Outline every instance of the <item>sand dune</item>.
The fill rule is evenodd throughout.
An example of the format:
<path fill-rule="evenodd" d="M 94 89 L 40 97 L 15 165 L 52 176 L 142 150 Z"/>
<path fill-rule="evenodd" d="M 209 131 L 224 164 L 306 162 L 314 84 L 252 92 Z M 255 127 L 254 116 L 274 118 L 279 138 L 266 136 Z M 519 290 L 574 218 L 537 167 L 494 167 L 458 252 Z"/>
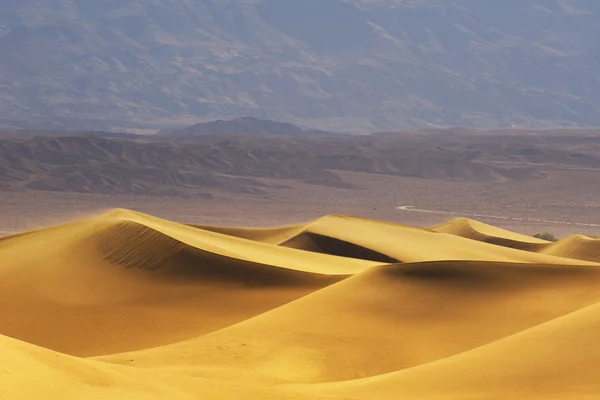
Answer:
<path fill-rule="evenodd" d="M 546 254 L 557 255 L 562 257 L 566 257 L 597 262 L 600 262 L 600 239 L 596 239 L 580 235 L 574 235 L 567 238 L 563 239 L 544 248 L 541 252 Z"/>
<path fill-rule="evenodd" d="M 594 368 L 600 360 L 594 341 L 600 319 L 600 269 L 598 240 L 577 236 L 553 244 L 462 218 L 430 229 L 336 214 L 303 224 L 265 229 L 186 225 L 119 208 L 84 220 L 0 238 L 0 385 L 0 398 L 26 399 L 41 391 L 49 399 L 112 398 L 135 399 L 168 398 L 330 399 L 499 398 L 591 398 L 600 393 Z"/>
<path fill-rule="evenodd" d="M 575 235 L 565 238 L 554 243 L 520 234 L 515 233 L 476 221 L 465 218 L 460 218 L 431 228 L 433 231 L 447 233 L 470 239 L 512 248 L 524 250 L 566 258 L 596 262 L 600 262 L 600 239 L 593 238 L 581 235 Z"/>

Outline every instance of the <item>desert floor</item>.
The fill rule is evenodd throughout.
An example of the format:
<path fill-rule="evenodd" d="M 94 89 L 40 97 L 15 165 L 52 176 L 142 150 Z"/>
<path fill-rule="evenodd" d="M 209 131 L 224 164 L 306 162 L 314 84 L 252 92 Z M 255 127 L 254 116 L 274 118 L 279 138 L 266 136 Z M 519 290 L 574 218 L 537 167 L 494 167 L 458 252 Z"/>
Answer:
<path fill-rule="evenodd" d="M 264 227 L 305 222 L 329 214 L 345 214 L 398 222 L 427 227 L 460 217 L 472 218 L 520 233 L 550 232 L 559 237 L 575 234 L 600 235 L 600 175 L 594 170 L 547 170 L 548 178 L 524 182 L 488 183 L 422 179 L 346 172 L 337 172 L 347 181 L 357 185 L 358 189 L 342 189 L 306 184 L 288 180 L 261 179 L 269 184 L 287 187 L 275 189 L 266 195 L 240 195 L 224 194 L 217 199 L 64 193 L 38 191 L 27 193 L 0 192 L 0 233 L 12 233 L 80 218 L 114 208 L 126 208 L 185 223 Z M 436 213 L 403 210 L 404 205 Z"/>

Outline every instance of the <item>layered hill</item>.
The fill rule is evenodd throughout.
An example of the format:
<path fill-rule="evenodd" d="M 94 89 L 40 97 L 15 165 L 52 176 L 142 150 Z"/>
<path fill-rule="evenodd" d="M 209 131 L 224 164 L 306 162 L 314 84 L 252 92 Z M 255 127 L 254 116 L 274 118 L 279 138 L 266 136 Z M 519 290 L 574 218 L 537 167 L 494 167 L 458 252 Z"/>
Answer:
<path fill-rule="evenodd" d="M 504 2 L 465 0 L 327 0 L 209 0 L 200 2 L 135 0 L 99 2 L 95 0 L 25 0 L 3 2 L 0 13 L 0 123 L 9 126 L 56 127 L 84 129 L 139 128 L 153 129 L 227 117 L 250 116 L 281 120 L 327 130 L 365 131 L 436 126 L 596 126 L 600 125 L 598 71 L 600 26 L 599 9 L 595 0 L 513 0 Z"/>
<path fill-rule="evenodd" d="M 600 245 L 577 236 L 553 244 L 462 218 L 430 229 L 343 215 L 330 215 L 307 223 L 273 228 L 249 228 L 185 225 L 129 210 L 117 209 L 87 219 L 26 232 L 0 239 L 0 397 L 25 400 L 43 392 L 46 399 L 145 399 L 174 398 L 323 399 L 334 400 L 507 398 L 544 399 L 594 398 L 598 393 L 595 366 L 600 359 L 595 342 L 600 314 L 600 262 L 579 260 L 581 254 L 600 252 Z"/>
<path fill-rule="evenodd" d="M 337 172 L 347 171 L 429 179 L 482 182 L 528 181 L 544 177 L 549 170 L 579 169 L 596 170 L 600 168 L 600 137 L 597 131 L 574 131 L 559 133 L 533 131 L 526 134 L 480 134 L 468 131 L 460 133 L 444 131 L 389 133 L 358 136 L 315 134 L 286 135 L 274 134 L 243 133 L 219 134 L 186 134 L 180 137 L 173 133 L 158 136 L 110 137 L 104 132 L 90 132 L 83 134 L 71 132 L 7 132 L 5 137 L 0 137 L 0 190 L 36 190 L 93 193 L 110 193 L 213 197 L 228 193 L 261 195 L 275 186 L 288 185 L 285 181 L 267 183 L 261 178 L 271 178 L 345 188 L 353 188 L 353 182 L 344 181 Z"/>

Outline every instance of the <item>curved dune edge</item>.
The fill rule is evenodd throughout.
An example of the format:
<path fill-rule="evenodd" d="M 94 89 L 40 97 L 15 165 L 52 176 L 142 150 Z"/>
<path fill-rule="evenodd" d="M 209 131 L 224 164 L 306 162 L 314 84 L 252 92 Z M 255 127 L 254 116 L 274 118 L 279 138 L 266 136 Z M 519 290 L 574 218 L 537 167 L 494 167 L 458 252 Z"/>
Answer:
<path fill-rule="evenodd" d="M 595 239 L 579 236 L 548 244 L 471 220 L 460 220 L 429 229 L 342 215 L 331 215 L 304 224 L 266 229 L 189 226 L 128 210 L 119 209 L 91 218 L 0 239 L 0 373 L 0 398 L 29 399 L 42 392 L 47 399 L 186 399 L 203 398 L 380 400 L 385 399 L 498 398 L 567 399 L 597 396 L 595 366 L 600 358 L 594 343 L 600 322 L 600 266 Z"/>
<path fill-rule="evenodd" d="M 447 233 L 471 239 L 509 247 L 519 248 L 526 250 L 536 249 L 549 244 L 550 242 L 530 236 L 516 233 L 474 220 L 467 218 L 457 218 L 448 222 L 432 227 L 431 230 L 442 233 Z"/>

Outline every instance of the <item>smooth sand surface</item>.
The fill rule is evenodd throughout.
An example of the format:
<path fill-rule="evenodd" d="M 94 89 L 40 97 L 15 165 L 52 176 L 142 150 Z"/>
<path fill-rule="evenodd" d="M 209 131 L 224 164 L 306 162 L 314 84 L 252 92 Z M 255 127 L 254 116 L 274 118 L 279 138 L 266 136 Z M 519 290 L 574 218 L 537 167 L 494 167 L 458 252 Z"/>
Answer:
<path fill-rule="evenodd" d="M 600 330 L 600 240 L 574 235 L 553 244 L 463 218 L 430 229 L 334 214 L 305 224 L 267 229 L 184 225 L 128 210 L 118 209 L 84 220 L 0 238 L 0 399 L 9 399 L 327 399 L 563 399 L 600 397 L 597 369 L 600 357 L 596 339 Z"/>

